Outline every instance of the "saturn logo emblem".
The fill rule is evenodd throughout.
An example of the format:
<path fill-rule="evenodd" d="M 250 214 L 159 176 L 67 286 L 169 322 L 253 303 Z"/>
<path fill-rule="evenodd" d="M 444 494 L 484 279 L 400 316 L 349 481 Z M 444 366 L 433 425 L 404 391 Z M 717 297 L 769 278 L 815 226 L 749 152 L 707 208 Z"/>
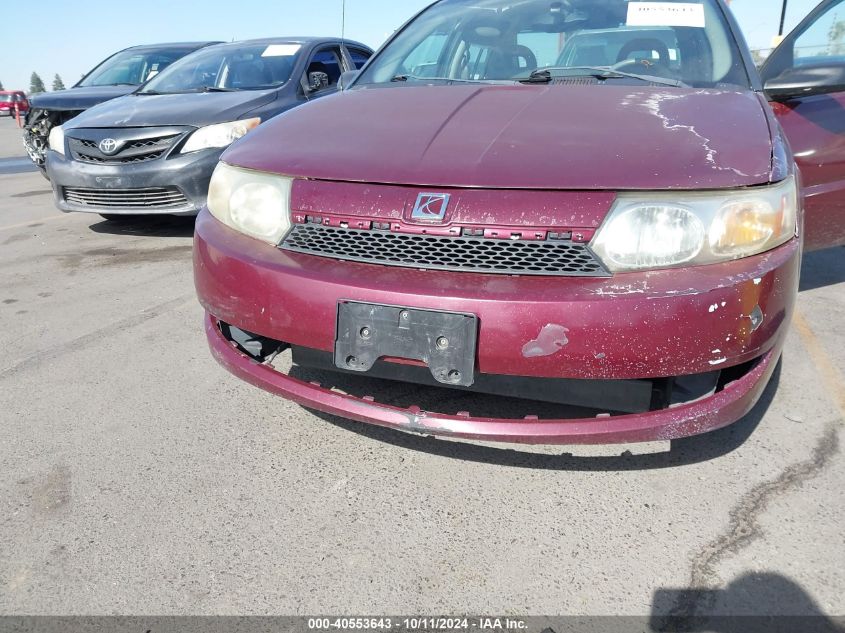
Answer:
<path fill-rule="evenodd" d="M 421 193 L 417 198 L 411 217 L 414 220 L 434 222 L 442 222 L 445 217 L 450 198 L 450 194 Z"/>

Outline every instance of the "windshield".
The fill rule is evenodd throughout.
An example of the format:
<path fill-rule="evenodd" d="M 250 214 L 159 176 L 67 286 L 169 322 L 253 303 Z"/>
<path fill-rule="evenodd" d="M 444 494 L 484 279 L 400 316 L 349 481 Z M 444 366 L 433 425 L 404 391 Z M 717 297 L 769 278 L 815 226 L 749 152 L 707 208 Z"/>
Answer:
<path fill-rule="evenodd" d="M 98 66 L 78 83 L 76 87 L 85 87 L 119 85 L 140 85 L 163 70 L 171 64 L 191 51 L 182 47 L 177 48 L 140 51 L 136 50 L 127 50 L 112 56 Z"/>
<path fill-rule="evenodd" d="M 281 43 L 244 46 L 227 45 L 214 47 L 198 52 L 182 60 L 148 83 L 139 94 L 166 94 L 204 91 L 209 90 L 251 90 L 275 88 L 284 84 L 289 80 L 301 45 Z"/>
<path fill-rule="evenodd" d="M 408 85 L 418 81 L 452 83 L 478 82 L 549 81 L 556 77 L 591 76 L 596 80 L 653 81 L 669 85 L 701 87 L 738 86 L 751 87 L 738 45 L 716 0 L 693 2 L 631 2 L 624 0 L 441 0 L 418 17 L 386 46 L 362 75 L 357 85 L 380 84 Z"/>

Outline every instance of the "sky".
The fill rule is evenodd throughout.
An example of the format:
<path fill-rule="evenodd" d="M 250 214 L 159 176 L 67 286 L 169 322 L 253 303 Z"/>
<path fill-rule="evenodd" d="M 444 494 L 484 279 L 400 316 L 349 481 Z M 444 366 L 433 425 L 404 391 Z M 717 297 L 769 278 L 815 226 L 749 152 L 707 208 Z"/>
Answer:
<path fill-rule="evenodd" d="M 132 45 L 179 41 L 230 40 L 277 36 L 338 35 L 342 24 L 341 0 L 161 0 L 85 0 L 81 2 L 66 0 L 39 0 L 37 16 L 28 2 L 5 3 L 0 14 L 0 40 L 5 51 L 15 51 L 14 55 L 0 55 L 0 79 L 6 89 L 29 89 L 31 72 L 36 71 L 49 89 L 57 72 L 68 87 L 108 55 Z M 430 4 L 432 0 L 346 0 L 346 36 L 376 48 L 397 28 L 421 9 Z M 752 48 L 768 49 L 779 24 L 782 0 L 732 0 L 731 6 Z M 788 0 L 787 31 L 793 27 L 817 4 L 819 0 Z"/>

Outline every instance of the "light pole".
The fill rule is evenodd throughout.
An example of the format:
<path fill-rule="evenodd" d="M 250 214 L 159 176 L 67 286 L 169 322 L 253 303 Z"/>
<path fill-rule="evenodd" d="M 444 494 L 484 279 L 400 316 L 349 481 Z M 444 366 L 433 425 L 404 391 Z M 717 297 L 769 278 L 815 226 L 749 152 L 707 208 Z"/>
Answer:
<path fill-rule="evenodd" d="M 784 32 L 785 21 L 786 17 L 787 5 L 788 0 L 783 0 L 783 3 L 778 36 L 783 38 Z"/>
<path fill-rule="evenodd" d="M 787 10 L 788 0 L 783 0 L 782 7 L 781 15 L 778 32 L 777 38 L 775 40 L 776 44 L 780 42 L 783 38 L 784 34 L 786 14 Z M 726 2 L 729 6 L 731 4 L 732 0 L 726 0 Z"/>

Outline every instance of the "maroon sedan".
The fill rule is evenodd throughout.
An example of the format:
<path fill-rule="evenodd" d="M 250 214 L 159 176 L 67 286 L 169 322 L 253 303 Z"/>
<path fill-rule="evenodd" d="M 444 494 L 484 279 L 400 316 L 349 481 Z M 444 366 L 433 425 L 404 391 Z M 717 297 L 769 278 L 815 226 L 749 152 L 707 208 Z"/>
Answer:
<path fill-rule="evenodd" d="M 617 443 L 672 439 L 706 432 L 735 422 L 755 405 L 777 364 L 795 307 L 803 249 L 845 243 L 845 62 L 830 42 L 815 42 L 844 0 L 826 1 L 775 52 L 761 77 L 723 0 L 688 2 L 629 2 L 625 0 L 441 0 L 411 19 L 354 78 L 345 77 L 347 90 L 278 117 L 226 151 L 215 173 L 195 237 L 195 277 L 212 351 L 224 367 L 253 384 L 314 409 L 364 422 L 430 435 L 532 443 Z M 426 385 L 442 391 L 442 406 L 418 406 L 371 394 L 372 377 Z M 458 389 L 518 398 L 517 412 L 498 419 L 448 407 Z M 549 403 L 577 406 L 573 417 L 537 415 Z M 312 368 L 335 371 L 333 384 L 312 382 Z"/>
<path fill-rule="evenodd" d="M 29 109 L 29 103 L 23 91 L 0 91 L 0 114 L 6 115 L 14 117 L 19 113 L 22 117 L 28 113 Z"/>

